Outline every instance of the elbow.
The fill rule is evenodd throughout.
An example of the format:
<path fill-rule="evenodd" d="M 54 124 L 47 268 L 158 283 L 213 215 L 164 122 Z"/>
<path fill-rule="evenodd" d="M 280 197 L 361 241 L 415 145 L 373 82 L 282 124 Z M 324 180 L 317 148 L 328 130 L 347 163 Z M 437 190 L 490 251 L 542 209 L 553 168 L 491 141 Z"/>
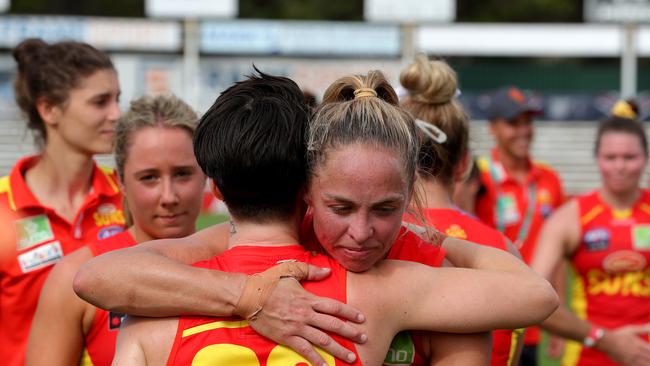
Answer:
<path fill-rule="evenodd" d="M 117 311 L 117 306 L 112 302 L 110 297 L 101 296 L 105 287 L 103 284 L 104 279 L 93 271 L 92 267 L 87 263 L 82 265 L 75 275 L 72 284 L 74 292 L 82 299 L 93 305 L 109 311 Z"/>
<path fill-rule="evenodd" d="M 531 312 L 532 317 L 530 325 L 536 325 L 541 323 L 547 319 L 552 314 L 556 311 L 560 304 L 559 296 L 551 284 L 540 276 L 536 281 L 536 285 L 532 286 L 529 293 L 534 303 L 530 308 L 535 310 Z"/>
<path fill-rule="evenodd" d="M 74 292 L 81 298 L 87 301 L 89 301 L 92 296 L 92 290 L 94 287 L 92 283 L 92 276 L 87 272 L 89 272 L 85 265 L 82 265 L 75 275 L 72 284 Z"/>

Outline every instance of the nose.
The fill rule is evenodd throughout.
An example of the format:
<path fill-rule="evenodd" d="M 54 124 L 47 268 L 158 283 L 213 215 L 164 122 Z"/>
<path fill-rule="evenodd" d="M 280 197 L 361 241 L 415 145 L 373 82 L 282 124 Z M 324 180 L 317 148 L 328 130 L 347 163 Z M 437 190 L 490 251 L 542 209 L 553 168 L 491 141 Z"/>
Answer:
<path fill-rule="evenodd" d="M 121 112 L 118 101 L 117 103 L 117 100 L 113 100 L 111 104 L 107 118 L 111 121 L 117 121 L 121 116 Z"/>
<path fill-rule="evenodd" d="M 179 203 L 179 196 L 177 190 L 176 184 L 172 180 L 171 178 L 165 178 L 162 182 L 162 190 L 160 199 L 161 203 L 164 207 L 173 207 Z"/>
<path fill-rule="evenodd" d="M 373 234 L 373 228 L 368 217 L 366 213 L 358 212 L 352 219 L 349 224 L 348 231 L 349 236 L 357 243 L 362 243 L 368 240 Z"/>

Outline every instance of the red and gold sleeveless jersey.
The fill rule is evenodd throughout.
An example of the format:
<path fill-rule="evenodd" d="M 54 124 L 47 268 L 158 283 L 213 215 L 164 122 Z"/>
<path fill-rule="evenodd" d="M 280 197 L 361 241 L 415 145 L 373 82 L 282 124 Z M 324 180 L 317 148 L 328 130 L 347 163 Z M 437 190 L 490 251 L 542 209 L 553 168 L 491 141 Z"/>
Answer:
<path fill-rule="evenodd" d="M 254 366 L 267 366 L 306 365 L 307 361 L 293 350 L 273 342 L 256 333 L 249 325 L 247 321 L 235 317 L 225 318 L 203 317 L 180 317 L 177 332 L 167 365 L 189 365 L 194 364 Z M 323 281 L 303 283 L 305 289 L 319 296 L 324 296 L 346 303 L 346 272 L 334 259 L 307 251 L 302 246 L 291 245 L 278 247 L 240 246 L 232 248 L 209 261 L 195 264 L 200 267 L 225 271 L 251 274 L 261 272 L 282 261 L 295 260 L 333 269 L 331 275 Z M 328 365 L 349 365 L 320 350 L 321 355 Z M 356 350 L 353 343 L 336 335 L 332 335 L 335 340 L 350 350 Z M 359 357 L 352 365 L 360 366 Z"/>
<path fill-rule="evenodd" d="M 122 231 L 125 221 L 121 206 L 121 197 L 114 171 L 95 166 L 93 174 L 92 189 L 71 223 L 64 219 L 52 209 L 43 206 L 30 191 L 24 179 L 24 172 L 38 161 L 38 156 L 22 158 L 15 165 L 8 176 L 0 178 L 0 210 L 12 213 L 10 227 L 15 235 L 10 242 L 1 241 L 2 248 L 0 262 L 0 359 L 5 366 L 22 366 L 25 362 L 25 354 L 28 336 L 41 288 L 52 266 L 64 256 L 86 244 L 106 238 Z M 1 237 L 8 233 L 0 233 Z"/>
<path fill-rule="evenodd" d="M 84 343 L 85 349 L 80 364 L 82 366 L 110 366 L 114 356 L 117 334 L 123 318 L 125 314 L 106 311 L 96 307 L 92 324 L 88 332 L 84 337 Z M 137 244 L 135 240 L 127 230 L 123 232 L 101 241 L 97 243 L 89 244 L 88 246 L 92 253 L 93 257 L 112 251 L 130 247 Z"/>
<path fill-rule="evenodd" d="M 506 242 L 504 235 L 467 214 L 455 209 L 425 209 L 424 213 L 428 223 L 447 235 L 479 244 L 507 251 Z M 504 330 L 497 330 L 492 333 L 493 344 L 491 358 L 491 366 L 498 366 L 511 365 L 511 359 L 517 347 L 517 338 L 520 331 Z"/>
<path fill-rule="evenodd" d="M 650 261 L 650 191 L 642 190 L 640 198 L 631 209 L 622 211 L 614 210 L 603 203 L 597 191 L 577 198 L 581 225 L 580 244 L 572 258 L 572 263 L 576 276 L 572 291 L 571 306 L 577 315 L 593 324 L 607 328 L 615 328 L 627 325 L 648 323 L 650 319 L 650 269 L 648 265 Z M 580 366 L 593 365 L 604 366 L 616 364 L 603 353 L 592 348 L 587 348 L 576 342 L 568 342 L 562 362 L 564 366 Z M 644 339 L 649 339 L 645 334 Z"/>

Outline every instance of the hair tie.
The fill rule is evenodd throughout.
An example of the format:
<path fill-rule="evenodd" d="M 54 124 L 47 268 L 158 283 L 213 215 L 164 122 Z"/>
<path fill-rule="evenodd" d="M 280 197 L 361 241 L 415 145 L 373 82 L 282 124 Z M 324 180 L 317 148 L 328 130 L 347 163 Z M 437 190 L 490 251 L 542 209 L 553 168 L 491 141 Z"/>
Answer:
<path fill-rule="evenodd" d="M 432 124 L 419 119 L 415 120 L 416 125 L 421 131 L 435 142 L 441 144 L 447 141 L 447 134 L 439 128 Z"/>
<path fill-rule="evenodd" d="M 625 118 L 630 119 L 635 119 L 638 117 L 636 112 L 634 111 L 632 107 L 628 102 L 623 100 L 618 100 L 611 109 L 611 113 L 613 116 Z"/>
<path fill-rule="evenodd" d="M 377 97 L 377 93 L 374 89 L 370 88 L 361 88 L 354 90 L 354 95 L 355 99 L 357 99 L 367 97 Z"/>

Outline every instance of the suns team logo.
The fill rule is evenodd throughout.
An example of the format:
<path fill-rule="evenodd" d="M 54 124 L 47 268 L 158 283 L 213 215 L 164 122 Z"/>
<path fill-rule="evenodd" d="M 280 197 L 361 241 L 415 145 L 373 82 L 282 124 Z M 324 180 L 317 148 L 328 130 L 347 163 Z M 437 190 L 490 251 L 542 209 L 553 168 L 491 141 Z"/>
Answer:
<path fill-rule="evenodd" d="M 462 239 L 467 239 L 467 235 L 463 228 L 460 226 L 456 224 L 452 224 L 452 225 L 448 227 L 445 231 L 446 235 L 448 236 L 457 238 Z"/>
<path fill-rule="evenodd" d="M 115 205 L 108 203 L 98 206 L 96 212 L 92 215 L 96 226 L 101 227 L 112 225 L 119 225 L 123 226 L 125 223 L 125 218 L 122 210 L 117 209 Z"/>

